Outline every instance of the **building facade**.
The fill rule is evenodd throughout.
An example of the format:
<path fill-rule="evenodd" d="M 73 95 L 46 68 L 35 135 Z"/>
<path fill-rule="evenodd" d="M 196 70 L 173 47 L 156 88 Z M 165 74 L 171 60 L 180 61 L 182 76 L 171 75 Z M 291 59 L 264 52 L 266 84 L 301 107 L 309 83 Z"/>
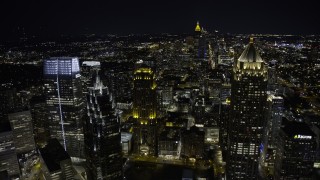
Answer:
<path fill-rule="evenodd" d="M 12 113 L 8 115 L 8 118 L 10 122 L 12 128 L 13 134 L 14 142 L 16 149 L 17 154 L 19 154 L 28 153 L 36 149 L 34 137 L 33 135 L 32 118 L 30 111 L 22 111 L 20 112 Z"/>
<path fill-rule="evenodd" d="M 81 83 L 79 62 L 78 58 L 64 57 L 57 57 L 44 60 L 44 72 L 46 95 L 46 102 L 48 113 L 48 124 L 50 128 L 50 136 L 53 138 L 57 138 L 67 151 L 74 161 L 78 161 L 84 159 L 83 145 L 84 141 L 83 136 L 83 128 L 81 120 L 83 116 L 83 106 L 82 87 Z"/>
<path fill-rule="evenodd" d="M 115 104 L 112 95 L 107 87 L 103 85 L 98 75 L 97 74 L 96 81 L 93 87 L 89 87 L 87 97 L 87 116 L 85 119 L 84 131 L 85 139 L 85 154 L 87 159 L 86 163 L 87 173 L 88 179 L 98 179 L 111 180 L 122 179 L 122 156 L 120 125 L 120 120 L 115 112 Z"/>
<path fill-rule="evenodd" d="M 250 42 L 234 65 L 231 92 L 231 114 L 229 126 L 229 142 L 227 166 L 228 170 L 227 175 L 227 179 L 258 179 L 258 165 L 263 133 L 265 104 L 267 99 L 266 91 L 267 89 L 267 69 L 264 62 L 254 46 L 252 37 L 250 38 Z"/>
<path fill-rule="evenodd" d="M 263 140 L 263 151 L 261 154 L 261 159 L 260 163 L 263 168 L 263 172 L 261 176 L 266 177 L 274 176 L 275 174 L 275 165 L 276 157 L 278 156 L 279 152 L 278 150 L 279 134 L 281 126 L 283 113 L 282 115 L 284 100 L 282 97 L 270 94 L 267 99 L 266 114 L 265 116 L 266 120 L 266 125 L 264 131 L 265 129 Z"/>
<path fill-rule="evenodd" d="M 134 129 L 134 151 L 138 153 L 148 154 L 152 154 L 156 155 L 156 126 L 157 122 L 156 120 L 157 116 L 156 107 L 156 84 L 154 78 L 154 71 L 150 67 L 146 67 L 143 65 L 136 65 L 140 67 L 135 68 L 134 75 L 133 112 L 133 117 L 136 122 Z"/>
<path fill-rule="evenodd" d="M 11 178 L 18 178 L 20 174 L 20 171 L 17 156 L 15 147 L 14 142 L 14 138 L 12 130 L 9 122 L 1 122 L 0 125 L 0 172 L 2 172 L 6 171 L 6 174 Z"/>
<path fill-rule="evenodd" d="M 317 136 L 310 128 L 306 123 L 296 122 L 291 122 L 285 119 L 282 127 L 279 134 L 277 154 L 275 164 L 275 170 L 274 179 L 312 179 L 313 175 L 313 170 L 314 164 L 316 160 L 317 142 Z"/>

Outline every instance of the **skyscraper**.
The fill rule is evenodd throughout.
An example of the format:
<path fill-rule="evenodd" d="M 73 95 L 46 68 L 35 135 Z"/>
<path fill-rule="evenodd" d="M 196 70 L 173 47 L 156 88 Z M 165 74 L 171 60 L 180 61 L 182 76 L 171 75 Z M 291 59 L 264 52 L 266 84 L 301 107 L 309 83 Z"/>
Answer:
<path fill-rule="evenodd" d="M 156 154 L 156 149 L 155 145 L 156 137 L 155 138 L 156 132 L 156 92 L 155 88 L 156 86 L 154 78 L 154 71 L 150 68 L 142 64 L 141 65 L 137 64 L 137 67 L 134 72 L 134 85 L 133 108 L 133 116 L 137 123 L 135 127 L 134 134 L 134 139 L 135 145 L 134 147 L 136 152 L 141 152 L 144 154 Z"/>
<path fill-rule="evenodd" d="M 8 118 L 10 122 L 12 128 L 13 134 L 14 142 L 16 149 L 17 154 L 29 153 L 30 152 L 34 150 L 35 150 L 35 143 L 33 133 L 32 123 L 32 119 L 30 111 L 22 111 L 20 112 L 12 113 L 8 115 Z"/>
<path fill-rule="evenodd" d="M 207 33 L 202 27 L 202 30 L 198 21 L 197 24 L 195 28 L 195 32 L 194 39 L 195 40 L 194 45 L 195 57 L 198 58 L 204 58 L 207 54 L 207 46 L 206 33 Z"/>
<path fill-rule="evenodd" d="M 6 172 L 10 178 L 18 178 L 20 173 L 19 165 L 18 163 L 16 151 L 13 139 L 13 133 L 9 122 L 0 122 L 0 172 L 6 171 Z"/>
<path fill-rule="evenodd" d="M 267 67 L 254 46 L 253 42 L 253 38 L 250 38 L 250 42 L 234 65 L 231 92 L 231 111 L 229 135 L 228 163 L 227 161 L 228 170 L 227 175 L 229 179 L 257 179 L 258 175 L 258 163 L 262 140 L 264 120 L 263 116 L 267 97 L 266 93 L 268 76 L 267 75 Z"/>
<path fill-rule="evenodd" d="M 83 158 L 83 129 L 81 120 L 83 113 L 83 102 L 80 75 L 79 61 L 78 58 L 64 57 L 58 57 L 44 60 L 44 73 L 46 93 L 46 103 L 48 110 L 48 119 L 50 130 L 50 134 L 52 138 L 57 138 L 72 158 Z"/>
<path fill-rule="evenodd" d="M 34 135 L 35 142 L 37 146 L 43 146 L 49 138 L 49 128 L 47 125 L 47 116 L 48 112 L 46 106 L 46 101 L 45 96 L 34 96 L 30 101 L 30 109 L 32 117 L 32 123 L 33 127 Z"/>
<path fill-rule="evenodd" d="M 269 176 L 274 176 L 275 174 L 275 161 L 280 152 L 278 151 L 279 147 L 279 134 L 281 126 L 283 113 L 282 115 L 284 99 L 281 97 L 270 94 L 267 99 L 266 108 L 266 113 L 265 117 L 266 121 L 266 125 L 264 129 L 263 144 L 263 151 L 261 154 L 260 164 L 263 169 L 262 173 L 264 177 Z"/>
<path fill-rule="evenodd" d="M 111 180 L 122 179 L 122 162 L 121 151 L 122 153 L 121 144 L 120 121 L 115 112 L 115 104 L 113 101 L 112 95 L 109 90 L 108 87 L 104 86 L 97 74 L 96 81 L 93 86 L 94 87 L 89 87 L 87 97 L 87 116 L 85 119 L 84 131 L 85 139 L 85 154 L 87 159 L 86 163 L 88 179 L 98 179 Z"/>
<path fill-rule="evenodd" d="M 280 131 L 278 140 L 278 147 L 275 165 L 275 179 L 312 179 L 313 172 L 313 168 L 316 161 L 316 156 L 318 149 L 318 143 L 317 136 L 307 124 L 301 122 L 289 121 L 284 118 L 283 125 Z M 280 177 L 277 176 L 280 175 Z"/>

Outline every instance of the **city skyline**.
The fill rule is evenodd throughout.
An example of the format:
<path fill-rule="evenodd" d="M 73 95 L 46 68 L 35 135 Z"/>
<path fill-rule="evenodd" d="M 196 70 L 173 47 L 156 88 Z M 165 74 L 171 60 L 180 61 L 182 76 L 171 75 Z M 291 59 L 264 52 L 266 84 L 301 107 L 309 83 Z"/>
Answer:
<path fill-rule="evenodd" d="M 304 3 L 267 1 L 258 3 L 250 0 L 243 2 L 213 2 L 209 1 L 195 2 L 149 2 L 143 1 L 125 2 L 121 1 L 103 2 L 31 2 L 3 2 L 5 9 L 0 15 L 6 27 L 0 29 L 0 179 L 51 180 L 55 179 L 108 180 L 120 179 L 129 180 L 160 180 L 203 179 L 207 180 L 254 179 L 320 179 L 320 35 L 309 35 L 318 30 L 316 5 L 312 2 Z"/>
<path fill-rule="evenodd" d="M 235 1 L 219 2 L 211 1 L 199 1 L 191 3 L 187 3 L 183 1 L 172 1 L 150 2 L 144 1 L 124 2 L 120 1 L 104 2 L 96 2 L 74 1 L 62 2 L 56 1 L 53 3 L 32 1 L 22 2 L 1 2 L 1 7 L 6 7 L 0 14 L 1 20 L 4 25 L 0 31 L 0 39 L 7 39 L 28 36 L 39 36 L 45 38 L 51 38 L 62 35 L 70 35 L 93 34 L 101 35 L 110 34 L 141 34 L 164 33 L 192 33 L 191 29 L 194 25 L 196 21 L 200 21 L 204 28 L 212 32 L 216 30 L 226 33 L 249 33 L 290 34 L 319 34 L 319 13 L 316 8 L 316 1 L 311 1 L 300 3 L 285 0 L 280 2 L 274 0 L 261 2 L 250 1 L 245 2 Z"/>

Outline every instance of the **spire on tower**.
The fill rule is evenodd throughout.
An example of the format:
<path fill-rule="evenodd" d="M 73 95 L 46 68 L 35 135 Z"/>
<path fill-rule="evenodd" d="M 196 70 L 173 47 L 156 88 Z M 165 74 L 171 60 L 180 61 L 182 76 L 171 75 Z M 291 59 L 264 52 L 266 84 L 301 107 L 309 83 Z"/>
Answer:
<path fill-rule="evenodd" d="M 201 30 L 201 28 L 199 24 L 199 21 L 197 21 L 197 24 L 195 30 L 196 32 L 200 32 Z"/>

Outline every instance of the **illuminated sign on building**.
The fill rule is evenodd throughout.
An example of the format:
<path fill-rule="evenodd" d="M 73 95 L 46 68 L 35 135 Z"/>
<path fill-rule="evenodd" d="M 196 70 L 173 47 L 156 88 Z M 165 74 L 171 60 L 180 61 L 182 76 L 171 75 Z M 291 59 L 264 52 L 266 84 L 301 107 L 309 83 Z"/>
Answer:
<path fill-rule="evenodd" d="M 312 139 L 312 136 L 302 135 L 296 135 L 295 134 L 294 139 Z"/>
<path fill-rule="evenodd" d="M 314 164 L 314 168 L 320 169 L 320 163 L 319 162 L 315 162 Z"/>

